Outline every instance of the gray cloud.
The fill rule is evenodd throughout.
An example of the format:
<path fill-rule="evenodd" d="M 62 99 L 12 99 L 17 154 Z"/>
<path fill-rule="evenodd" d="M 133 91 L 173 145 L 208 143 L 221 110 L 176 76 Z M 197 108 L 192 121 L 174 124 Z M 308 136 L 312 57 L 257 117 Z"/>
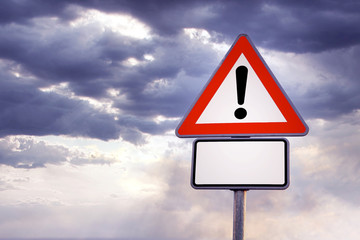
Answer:
<path fill-rule="evenodd" d="M 57 146 L 47 146 L 44 142 L 40 142 L 36 143 L 29 139 L 22 139 L 20 138 L 14 141 L 9 141 L 8 139 L 4 139 L 0 140 L 0 163 L 18 168 L 32 168 L 45 167 L 45 164 L 49 163 L 52 164 L 58 164 L 66 161 L 66 157 L 69 153 L 67 149 L 63 147 Z"/>
<path fill-rule="evenodd" d="M 156 46 L 151 50 L 155 60 L 143 66 L 135 67 L 124 72 L 122 78 L 118 84 L 115 80 L 115 85 L 119 84 L 121 88 L 125 93 L 130 102 L 117 102 L 115 106 L 132 114 L 136 115 L 155 116 L 160 114 L 172 117 L 176 117 L 183 113 L 184 106 L 189 105 L 201 88 L 201 84 L 205 82 L 212 72 L 208 72 L 209 66 L 216 66 L 218 59 L 214 50 L 207 48 L 203 44 L 191 41 L 182 34 L 171 40 L 165 40 L 159 39 Z"/>
<path fill-rule="evenodd" d="M 281 77 L 285 85 L 288 79 L 297 78 L 297 84 L 289 85 L 289 94 L 294 97 L 294 100 L 301 110 L 305 117 L 310 118 L 336 119 L 343 115 L 347 115 L 360 108 L 360 97 L 358 93 L 360 90 L 359 77 L 360 71 L 357 65 L 360 58 L 360 45 L 321 53 L 300 55 L 299 59 L 292 59 L 295 61 L 288 64 L 289 69 L 283 71 L 287 74 Z M 306 66 L 307 70 L 305 72 L 302 66 Z M 299 64 L 298 68 L 295 64 Z"/>
<path fill-rule="evenodd" d="M 105 140 L 121 138 L 137 143 L 144 142 L 142 133 L 160 134 L 175 128 L 178 117 L 182 116 L 220 61 L 216 52 L 207 45 L 188 38 L 183 32 L 183 28 L 195 27 L 205 29 L 211 33 L 211 41 L 231 43 L 239 32 L 247 32 L 258 47 L 300 53 L 317 52 L 307 57 L 326 71 L 331 70 L 332 75 L 325 75 L 322 87 L 310 88 L 305 92 L 292 94 L 307 118 L 320 117 L 329 118 L 350 112 L 358 108 L 358 96 L 357 69 L 353 62 L 357 62 L 359 35 L 356 27 L 359 20 L 356 11 L 358 4 L 348 1 L 344 5 L 330 0 L 316 3 L 258 2 L 229 1 L 225 3 L 220 1 L 184 1 L 180 4 L 175 1 L 147 1 L 142 4 L 132 1 L 107 1 L 100 4 L 96 1 L 64 1 L 53 6 L 36 0 L 31 3 L 10 1 L 2 4 L 9 8 L 9 15 L 4 15 L 0 29 L 0 57 L 13 67 L 5 68 L 1 77 L 2 105 L 1 119 L 4 123 L 0 130 L 0 136 L 14 134 L 87 136 Z M 152 39 L 136 39 L 102 29 L 100 25 L 92 23 L 71 27 L 71 21 L 80 16 L 81 9 L 76 6 L 108 12 L 130 14 L 151 27 Z M 66 82 L 72 94 L 110 102 L 119 113 L 110 114 L 93 108 L 87 102 L 62 96 L 54 92 L 41 92 L 38 88 L 44 88 Z M 131 57 L 139 62 L 131 67 L 123 63 Z M 327 78 L 342 77 L 342 87 L 338 87 L 337 82 Z M 21 76 L 16 79 L 11 75 L 14 67 Z M 118 91 L 121 97 L 109 94 L 109 90 Z M 339 55 L 341 60 L 352 59 L 352 64 L 337 60 Z M 161 115 L 166 119 L 160 122 L 155 119 Z M 144 55 L 151 55 L 153 60 L 146 60 Z M 10 17 L 17 13 L 19 17 Z"/>
<path fill-rule="evenodd" d="M 7 24 L 17 22 L 24 23 L 26 24 L 28 20 L 37 17 L 61 16 L 65 19 L 72 19 L 76 14 L 67 8 L 69 1 L 62 1 L 50 3 L 51 2 L 41 0 L 29 1 L 19 0 L 21 1 L 11 1 L 1 2 L 0 13 L 0 23 Z"/>
<path fill-rule="evenodd" d="M 63 1 L 55 4 L 40 0 L 29 3 L 25 1 L 21 2 L 9 1 L 2 3 L 4 11 L 1 19 L 3 23 L 27 21 L 35 17 L 50 16 L 56 16 L 66 21 L 73 19 L 78 15 L 70 8 L 71 4 L 108 12 L 118 12 L 129 13 L 137 18 L 150 25 L 157 34 L 176 35 L 183 27 L 193 27 L 202 28 L 224 34 L 230 43 L 240 31 L 252 35 L 259 46 L 269 48 L 292 52 L 315 52 L 351 46 L 359 42 L 360 32 L 356 26 L 360 20 L 358 13 L 360 5 L 357 1 L 351 1 L 341 2 L 332 0 L 316 1 L 318 2 L 308 1 L 295 2 L 281 1 L 272 2 L 266 1 L 257 1 L 253 2 L 243 1 L 227 1 L 225 5 L 224 1 L 206 1 L 202 0 L 177 2 L 160 0 L 156 1 L 144 1 L 140 3 L 136 1 L 109 1 L 101 2 L 89 0 L 85 1 Z"/>
<path fill-rule="evenodd" d="M 239 33 L 247 33 L 254 37 L 258 46 L 290 52 L 317 52 L 351 46 L 360 41 L 360 30 L 355 27 L 360 21 L 358 13 L 360 5 L 357 1 L 350 1 L 342 2 L 331 0 L 314 2 L 310 1 L 293 2 L 283 1 L 272 2 L 268 1 L 229 1 L 225 3 L 221 1 L 184 1 L 180 3 L 176 1 L 161 1 L 142 2 L 142 4 L 132 1 L 108 1 L 100 4 L 96 1 L 88 1 L 80 3 L 84 6 L 95 8 L 110 12 L 127 12 L 146 22 L 159 34 L 172 35 L 178 33 L 183 27 L 191 27 L 204 28 L 210 31 L 214 31 L 224 34 L 230 43 Z"/>
<path fill-rule="evenodd" d="M 67 162 L 74 165 L 97 164 L 110 164 L 116 160 L 94 152 L 87 152 L 85 153 L 78 150 L 72 150 L 60 145 L 52 145 L 48 144 L 44 141 L 37 141 L 30 137 L 7 137 L 0 139 L 0 164 L 11 166 L 17 168 L 29 169 L 36 168 L 41 168 L 45 167 L 49 164 L 57 165 L 66 163 Z"/>
<path fill-rule="evenodd" d="M 72 99 L 50 92 L 42 92 L 33 86 L 30 79 L 18 79 L 12 76 L 2 75 L 2 80 L 0 83 L 0 108 L 1 106 L 0 119 L 1 123 L 0 130 L 0 136 L 21 134 L 36 135 L 40 136 L 53 134 L 54 135 L 67 134 L 73 136 L 85 136 L 97 138 L 105 140 L 118 138 L 119 134 L 119 130 L 114 117 L 93 108 L 85 101 Z"/>
<path fill-rule="evenodd" d="M 121 131 L 122 138 L 136 142 L 141 142 L 139 134 L 143 133 L 160 134 L 176 127 L 175 120 L 168 120 L 158 123 L 153 119 L 160 115 L 167 117 L 177 117 L 184 112 L 184 106 L 188 106 L 200 88 L 198 77 L 207 78 L 206 69 L 209 64 L 215 65 L 217 58 L 214 51 L 207 50 L 203 44 L 192 42 L 182 33 L 171 40 L 157 37 L 149 41 L 142 41 L 108 32 L 91 32 L 93 26 L 86 26 L 68 30 L 65 24 L 54 22 L 44 25 L 33 19 L 32 24 L 24 25 L 15 24 L 11 28 L 6 26 L 0 29 L 4 34 L 0 37 L 1 57 L 5 59 L 2 86 L 3 111 L 1 116 L 4 123 L 1 132 L 2 136 L 13 134 L 43 135 L 48 134 L 66 134 L 74 136 L 85 136 L 99 138 L 104 140 L 118 138 Z M 118 109 L 123 113 L 114 120 L 115 116 L 93 109 L 84 101 L 71 99 L 53 92 L 42 92 L 37 89 L 64 82 L 68 84 L 70 90 L 76 95 L 113 101 L 113 107 Z M 130 57 L 135 58 L 145 63 L 133 66 L 125 66 L 122 62 Z M 109 89 L 119 90 L 125 98 L 120 100 L 108 94 Z M 154 61 L 144 59 L 144 54 L 152 54 Z M 45 26 L 59 26 L 56 31 Z M 22 76 L 13 77 L 14 70 Z M 200 56 L 205 57 L 208 61 L 202 61 Z"/>
<path fill-rule="evenodd" d="M 27 70 L 39 78 L 48 82 L 61 82 L 68 81 L 96 83 L 96 79 L 103 77 L 104 78 L 109 76 L 109 74 L 104 61 L 99 57 L 97 52 L 98 48 L 94 46 L 89 38 L 90 29 L 86 29 L 68 30 L 64 25 L 58 24 L 56 21 L 44 27 L 39 24 L 27 25 L 18 25 L 4 26 L 0 29 L 1 33 L 0 42 L 0 57 L 15 61 L 22 66 L 23 70 Z M 50 26 L 57 26 L 57 28 L 46 28 Z M 95 84 L 94 89 L 98 89 Z"/>

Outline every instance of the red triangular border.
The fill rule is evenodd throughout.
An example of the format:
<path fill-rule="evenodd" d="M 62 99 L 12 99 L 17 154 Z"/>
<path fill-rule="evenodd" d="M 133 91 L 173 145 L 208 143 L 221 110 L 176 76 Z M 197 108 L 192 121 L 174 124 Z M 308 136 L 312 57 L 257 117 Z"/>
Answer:
<path fill-rule="evenodd" d="M 288 97 L 250 40 L 247 35 L 241 34 L 230 49 L 220 65 L 208 82 L 188 113 L 185 116 L 176 129 L 176 135 L 179 137 L 228 136 L 258 136 L 262 135 L 277 136 L 305 136 L 308 132 L 308 127 L 304 121 L 298 113 Z M 243 53 L 251 66 L 283 115 L 287 122 L 266 122 L 244 123 L 208 123 L 196 124 L 198 119 L 236 62 L 242 53 Z"/>

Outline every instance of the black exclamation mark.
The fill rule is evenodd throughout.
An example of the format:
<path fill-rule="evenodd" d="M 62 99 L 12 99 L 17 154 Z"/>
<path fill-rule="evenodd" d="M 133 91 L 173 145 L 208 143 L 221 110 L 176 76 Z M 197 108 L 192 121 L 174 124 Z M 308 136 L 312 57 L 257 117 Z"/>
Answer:
<path fill-rule="evenodd" d="M 248 70 L 247 67 L 243 66 L 239 66 L 236 70 L 236 80 L 237 92 L 238 104 L 240 105 L 244 104 L 246 87 Z M 243 108 L 239 108 L 235 110 L 234 114 L 237 119 L 243 119 L 246 117 L 247 113 L 247 111 Z"/>

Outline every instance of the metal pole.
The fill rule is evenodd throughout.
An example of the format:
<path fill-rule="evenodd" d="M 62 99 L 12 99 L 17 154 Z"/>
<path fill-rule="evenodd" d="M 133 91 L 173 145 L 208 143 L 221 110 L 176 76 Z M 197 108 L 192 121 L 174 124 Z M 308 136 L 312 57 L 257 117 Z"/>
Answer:
<path fill-rule="evenodd" d="M 240 190 L 234 190 L 234 198 L 233 227 L 233 240 L 244 240 L 244 225 L 245 221 L 246 201 L 246 191 Z"/>

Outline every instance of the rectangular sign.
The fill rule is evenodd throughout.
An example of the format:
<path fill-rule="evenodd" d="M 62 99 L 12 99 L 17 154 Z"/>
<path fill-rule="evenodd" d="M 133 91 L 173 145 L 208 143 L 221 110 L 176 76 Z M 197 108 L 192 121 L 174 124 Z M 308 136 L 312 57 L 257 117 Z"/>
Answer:
<path fill-rule="evenodd" d="M 289 185 L 289 166 L 288 141 L 282 138 L 272 139 L 268 138 L 256 139 L 249 138 L 245 139 L 233 138 L 221 138 L 219 139 L 196 139 L 193 144 L 193 158 L 191 180 L 192 187 L 196 189 L 240 189 L 244 190 L 257 189 L 286 189 Z"/>

